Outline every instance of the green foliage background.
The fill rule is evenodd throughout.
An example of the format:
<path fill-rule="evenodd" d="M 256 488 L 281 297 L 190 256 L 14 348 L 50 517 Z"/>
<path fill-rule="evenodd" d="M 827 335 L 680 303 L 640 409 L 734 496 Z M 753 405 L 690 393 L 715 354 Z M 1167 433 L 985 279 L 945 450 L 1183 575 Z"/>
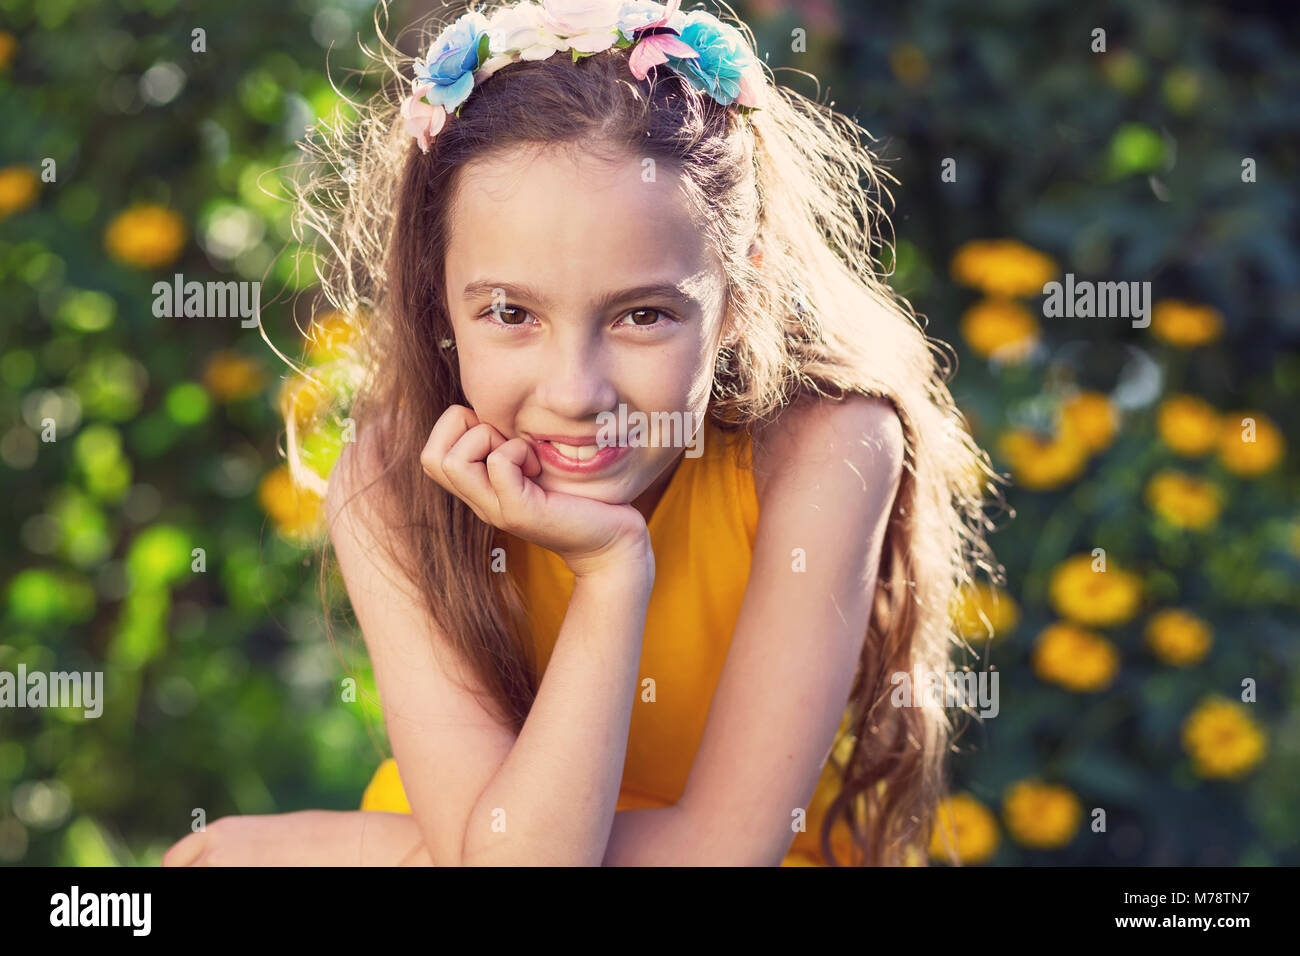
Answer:
<path fill-rule="evenodd" d="M 993 540 L 1022 619 L 988 650 L 1002 677 L 1002 713 L 963 740 L 953 782 L 995 809 L 1009 783 L 1041 776 L 1108 810 L 1107 834 L 1081 829 L 1059 850 L 1031 850 L 1003 838 L 992 864 L 1294 864 L 1300 861 L 1297 644 L 1300 592 L 1295 410 L 1300 384 L 1296 193 L 1300 87 L 1294 13 L 1270 21 L 1267 4 L 1077 4 L 1063 0 L 753 3 L 736 4 L 772 65 L 783 83 L 832 101 L 871 131 L 895 176 L 896 283 L 960 359 L 953 390 L 988 448 L 1007 427 L 1037 421 L 1065 382 L 1111 394 L 1132 373 L 1157 383 L 1145 402 L 1126 407 L 1118 439 L 1077 480 L 1054 492 L 1007 491 L 1016 515 Z M 154 318 L 152 283 L 169 278 L 272 280 L 262 296 L 268 336 L 290 356 L 302 350 L 294 294 L 311 289 L 311 261 L 296 254 L 275 176 L 309 123 L 338 105 L 325 72 L 327 46 L 334 76 L 362 63 L 354 36 L 373 37 L 368 4 L 296 0 L 283 4 L 0 0 L 1 27 L 16 43 L 0 75 L 0 168 L 56 159 L 57 176 L 30 205 L 0 220 L 0 466 L 4 491 L 0 670 L 104 670 L 107 701 L 98 720 L 65 710 L 0 710 L 0 861 L 25 864 L 152 864 L 188 830 L 196 807 L 207 816 L 354 807 L 381 754 L 382 724 L 354 631 L 325 632 L 318 555 L 277 535 L 257 501 L 258 481 L 279 462 L 274 383 L 286 370 L 262 340 L 235 320 Z M 962 342 L 956 321 L 973 297 L 948 276 L 948 262 L 965 240 L 1017 237 L 1082 277 L 1152 280 L 1156 295 L 1213 304 L 1227 317 L 1224 337 L 1211 347 L 1177 353 L 1121 320 L 1065 319 L 1044 322 L 1044 349 L 1022 366 L 990 365 Z M 1215 645 L 1199 666 L 1175 671 L 1141 651 L 1140 618 L 1110 633 L 1123 657 L 1117 682 L 1102 694 L 1075 694 L 1038 679 L 1028 664 L 1034 636 L 1055 619 L 1046 599 L 1047 575 L 1062 559 L 1097 546 L 1145 576 L 1145 607 L 1186 606 L 1213 624 Z M 1229 494 L 1217 528 L 1200 534 L 1172 529 L 1153 518 L 1140 493 L 1152 470 L 1173 460 L 1155 438 L 1152 401 L 1171 391 L 1195 392 L 1219 408 L 1257 408 L 1283 427 L 1289 449 L 1280 469 L 1250 481 L 1215 472 Z M 1181 720 L 1206 693 L 1237 697 L 1244 677 L 1259 682 L 1253 713 L 1270 738 L 1265 761 L 1238 782 L 1197 778 L 1177 738 Z M 103 234 L 113 216 L 140 200 L 171 207 L 185 219 L 188 239 L 178 260 L 163 269 L 133 270 L 106 255 Z M 219 402 L 200 384 L 207 362 L 228 349 L 260 365 L 268 386 L 240 401 Z M 356 703 L 340 701 L 340 680 L 350 672 L 362 682 Z M 57 419 L 57 442 L 38 442 L 43 417 Z M 1257 160 L 1257 182 L 1241 182 L 1242 157 Z M 1089 49 L 1094 28 L 1107 29 L 1107 53 Z M 191 52 L 191 30 L 206 29 L 206 53 Z M 940 163 L 955 158 L 957 181 L 941 181 Z M 206 571 L 192 571 L 193 548 L 204 548 Z"/>

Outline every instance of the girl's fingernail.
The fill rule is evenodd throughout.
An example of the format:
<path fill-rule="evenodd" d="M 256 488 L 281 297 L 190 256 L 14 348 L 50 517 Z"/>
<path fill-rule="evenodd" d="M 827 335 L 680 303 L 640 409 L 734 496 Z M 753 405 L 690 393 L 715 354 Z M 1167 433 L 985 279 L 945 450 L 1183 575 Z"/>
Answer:
<path fill-rule="evenodd" d="M 176 845 L 168 862 L 167 866 L 188 866 L 201 855 L 203 847 L 203 838 L 198 834 L 191 834 Z"/>

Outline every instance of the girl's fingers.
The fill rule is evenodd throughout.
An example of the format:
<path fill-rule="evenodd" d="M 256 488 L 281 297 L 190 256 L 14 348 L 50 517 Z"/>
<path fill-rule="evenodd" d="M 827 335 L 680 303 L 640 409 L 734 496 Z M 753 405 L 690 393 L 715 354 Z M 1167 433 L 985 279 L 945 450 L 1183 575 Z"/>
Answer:
<path fill-rule="evenodd" d="M 203 830 L 190 834 L 175 844 L 164 854 L 162 861 L 163 866 L 185 866 L 192 865 L 203 853 L 206 841 L 206 834 Z"/>
<path fill-rule="evenodd" d="M 523 474 L 529 478 L 535 478 L 541 473 L 542 469 L 540 459 L 532 445 L 525 441 L 524 444 L 527 450 L 527 454 L 525 462 L 522 468 Z"/>
<path fill-rule="evenodd" d="M 481 520 L 498 527 L 504 524 L 502 494 L 509 500 L 511 517 L 519 516 L 530 504 L 530 480 L 542 472 L 541 464 L 534 448 L 524 439 L 508 440 L 489 424 L 481 422 L 472 410 L 463 406 L 450 406 L 438 420 L 421 455 L 421 463 L 425 472 L 445 489 L 463 500 Z"/>
<path fill-rule="evenodd" d="M 468 430 L 480 424 L 479 420 L 472 410 L 464 406 L 452 405 L 447 408 L 437 421 L 421 454 L 421 464 L 424 471 L 434 480 L 448 490 L 452 490 L 448 485 L 442 464 L 449 451 Z"/>
<path fill-rule="evenodd" d="M 443 470 L 457 495 L 473 507 L 483 519 L 494 525 L 499 517 L 499 505 L 495 491 L 492 486 L 485 461 L 497 447 L 505 443 L 504 437 L 489 424 L 480 424 L 471 428 L 451 447 L 442 463 Z"/>
<path fill-rule="evenodd" d="M 541 469 L 535 451 L 524 439 L 516 438 L 502 443 L 486 458 L 486 469 L 502 518 L 506 521 L 516 520 L 532 503 L 532 496 L 540 490 L 528 477 L 529 467 L 535 468 L 534 475 Z"/>

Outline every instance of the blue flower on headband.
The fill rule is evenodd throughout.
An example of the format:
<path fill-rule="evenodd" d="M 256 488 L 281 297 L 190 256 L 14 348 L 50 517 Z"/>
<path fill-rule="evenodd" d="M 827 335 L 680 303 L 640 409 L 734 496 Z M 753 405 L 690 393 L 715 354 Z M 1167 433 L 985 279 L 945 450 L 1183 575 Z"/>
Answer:
<path fill-rule="evenodd" d="M 480 41 L 487 34 L 488 20 L 482 13 L 472 12 L 463 15 L 445 29 L 430 48 L 424 62 L 415 66 L 416 88 L 430 84 L 424 98 L 430 105 L 442 107 L 449 112 L 456 110 L 468 97 L 474 86 L 474 71 L 478 68 Z"/>
<path fill-rule="evenodd" d="M 758 67 L 758 62 L 741 33 L 732 26 L 721 21 L 705 11 L 694 11 L 686 17 L 685 25 L 680 29 L 680 39 L 700 54 L 696 59 L 669 58 L 668 64 L 695 88 L 709 95 L 723 105 L 732 105 L 744 91 L 742 87 Z"/>

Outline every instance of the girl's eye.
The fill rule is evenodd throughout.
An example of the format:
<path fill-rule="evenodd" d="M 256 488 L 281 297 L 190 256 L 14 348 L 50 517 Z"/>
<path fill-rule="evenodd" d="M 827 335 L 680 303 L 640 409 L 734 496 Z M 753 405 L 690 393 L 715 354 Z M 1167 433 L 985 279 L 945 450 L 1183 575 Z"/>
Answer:
<path fill-rule="evenodd" d="M 508 326 L 523 326 L 528 324 L 526 320 L 529 314 L 525 309 L 508 306 L 497 309 L 490 309 L 482 313 L 482 317 L 494 316 L 498 324 Z"/>
<path fill-rule="evenodd" d="M 661 317 L 668 317 L 668 313 L 655 309 L 638 309 L 624 314 L 623 319 L 633 319 L 629 324 L 639 327 L 653 327 L 662 323 L 657 320 Z"/>

